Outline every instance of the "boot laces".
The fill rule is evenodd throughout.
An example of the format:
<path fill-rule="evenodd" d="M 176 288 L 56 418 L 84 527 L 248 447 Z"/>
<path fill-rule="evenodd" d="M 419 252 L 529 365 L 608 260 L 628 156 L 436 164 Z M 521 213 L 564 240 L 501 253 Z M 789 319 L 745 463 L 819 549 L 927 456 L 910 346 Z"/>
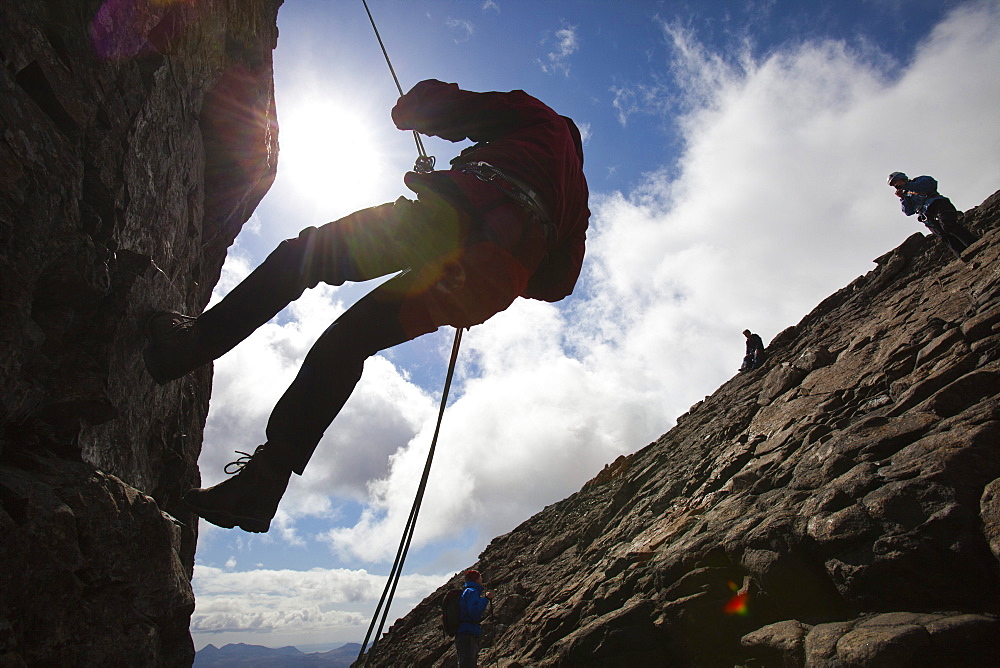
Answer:
<path fill-rule="evenodd" d="M 170 323 L 170 330 L 183 330 L 191 328 L 196 323 L 198 319 L 197 317 L 180 314 L 175 314 Z"/>
<path fill-rule="evenodd" d="M 149 327 L 152 331 L 164 333 L 180 331 L 189 329 L 197 322 L 198 318 L 180 313 L 166 311 L 152 315 L 149 321 Z"/>
<path fill-rule="evenodd" d="M 241 473 L 247 465 L 251 463 L 254 457 L 260 452 L 263 446 L 258 446 L 253 454 L 240 451 L 234 451 L 241 456 L 234 461 L 225 465 L 224 472 L 228 475 L 235 475 Z"/>

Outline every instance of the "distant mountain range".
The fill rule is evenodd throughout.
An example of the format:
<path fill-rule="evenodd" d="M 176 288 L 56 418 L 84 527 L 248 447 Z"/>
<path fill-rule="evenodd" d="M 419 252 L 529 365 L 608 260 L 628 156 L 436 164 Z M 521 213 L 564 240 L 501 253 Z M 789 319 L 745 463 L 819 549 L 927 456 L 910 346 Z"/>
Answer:
<path fill-rule="evenodd" d="M 361 647 L 360 643 L 351 643 L 327 652 L 305 653 L 292 646 L 275 649 L 262 646 L 240 643 L 224 645 L 221 649 L 209 644 L 196 653 L 193 668 L 228 668 L 237 666 L 241 668 L 279 668 L 303 666 L 321 666 L 331 668 L 348 668 L 357 658 Z"/>

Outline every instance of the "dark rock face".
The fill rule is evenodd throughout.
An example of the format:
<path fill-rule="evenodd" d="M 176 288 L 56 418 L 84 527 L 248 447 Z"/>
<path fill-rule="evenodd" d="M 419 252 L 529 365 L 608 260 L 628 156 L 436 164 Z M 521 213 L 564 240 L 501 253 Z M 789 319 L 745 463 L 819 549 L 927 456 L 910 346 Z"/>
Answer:
<path fill-rule="evenodd" d="M 196 465 L 212 382 L 210 368 L 161 389 L 146 376 L 141 359 L 143 316 L 158 308 L 200 313 L 210 297 L 229 246 L 275 177 L 277 146 L 271 60 L 277 37 L 276 18 L 281 0 L 213 0 L 193 3 L 144 0 L 6 0 L 0 4 L 0 430 L 0 665 L 189 665 L 195 655 L 187 626 L 194 602 L 190 584 L 197 525 L 179 503 L 179 493 L 200 481 Z"/>
<path fill-rule="evenodd" d="M 966 214 L 966 222 L 983 238 L 958 262 L 937 240 L 917 234 L 878 260 L 876 268 L 836 293 L 771 342 L 765 367 L 736 376 L 678 420 L 678 425 L 654 443 L 611 464 L 580 491 L 492 541 L 475 565 L 497 597 L 484 626 L 482 664 L 507 666 L 802 665 L 825 666 L 1000 665 L 1000 241 L 1000 192 Z M 439 628 L 438 601 L 450 582 L 395 624 L 372 652 L 370 665 L 454 665 L 455 649 Z"/>

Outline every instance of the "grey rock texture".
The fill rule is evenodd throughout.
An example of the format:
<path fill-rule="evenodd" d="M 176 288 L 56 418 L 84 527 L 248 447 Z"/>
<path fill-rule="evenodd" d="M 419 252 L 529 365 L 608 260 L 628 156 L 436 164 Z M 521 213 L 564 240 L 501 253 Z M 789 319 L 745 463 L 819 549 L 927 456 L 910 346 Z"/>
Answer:
<path fill-rule="evenodd" d="M 197 525 L 179 503 L 179 493 L 200 481 L 196 463 L 210 394 L 211 368 L 161 388 L 146 377 L 141 358 L 143 317 L 154 309 L 200 312 L 206 304 L 232 241 L 274 179 L 277 149 L 271 58 L 277 39 L 276 17 L 281 0 L 209 0 L 193 2 L 66 0 L 6 0 L 0 4 L 0 350 L 0 665 L 190 665 L 195 651 L 187 628 L 194 602 L 190 584 Z"/>
<path fill-rule="evenodd" d="M 876 268 L 834 294 L 770 343 L 765 367 L 735 376 L 678 420 L 678 425 L 649 446 L 608 466 L 574 495 L 541 511 L 510 533 L 493 540 L 475 564 L 497 596 L 484 626 L 482 666 L 1000 666 L 1000 212 L 1000 191 L 964 216 L 981 238 L 959 262 L 935 239 L 916 234 L 876 261 Z M 393 625 L 370 654 L 369 666 L 453 666 L 454 648 L 440 629 L 438 601 L 445 590 L 461 583 L 457 576 Z"/>

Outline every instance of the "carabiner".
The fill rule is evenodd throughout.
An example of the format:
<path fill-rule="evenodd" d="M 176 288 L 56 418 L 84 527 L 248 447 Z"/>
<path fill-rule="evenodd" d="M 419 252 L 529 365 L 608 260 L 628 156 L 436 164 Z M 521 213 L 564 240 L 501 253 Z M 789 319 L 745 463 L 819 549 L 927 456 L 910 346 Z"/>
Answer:
<path fill-rule="evenodd" d="M 418 173 L 429 173 L 434 171 L 436 158 L 433 156 L 420 155 L 416 160 L 414 166 L 414 171 Z"/>

